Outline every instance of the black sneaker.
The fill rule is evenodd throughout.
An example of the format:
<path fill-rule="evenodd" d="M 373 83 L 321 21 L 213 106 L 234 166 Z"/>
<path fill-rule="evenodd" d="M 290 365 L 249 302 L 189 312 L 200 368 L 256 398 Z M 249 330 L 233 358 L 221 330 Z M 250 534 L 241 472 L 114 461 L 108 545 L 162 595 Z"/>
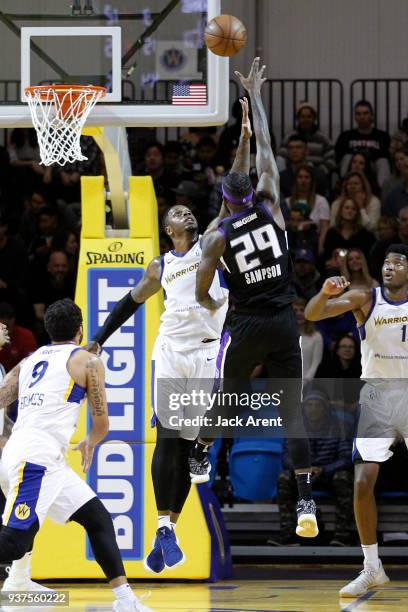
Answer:
<path fill-rule="evenodd" d="M 206 454 L 202 460 L 198 460 L 194 457 L 190 456 L 188 460 L 189 466 L 190 477 L 193 484 L 199 484 L 204 483 L 209 481 L 210 477 L 211 465 Z"/>
<path fill-rule="evenodd" d="M 299 541 L 294 534 L 288 533 L 286 534 L 281 536 L 277 535 L 276 538 L 271 538 L 267 540 L 267 544 L 274 546 L 300 546 L 300 542 Z"/>
<path fill-rule="evenodd" d="M 342 536 L 334 536 L 330 542 L 329 543 L 330 546 L 344 547 L 351 546 L 351 538 L 349 538 Z"/>
<path fill-rule="evenodd" d="M 314 501 L 301 499 L 298 503 L 297 508 L 298 524 L 296 530 L 296 534 L 301 537 L 316 537 L 319 532 L 316 517 L 316 505 Z"/>

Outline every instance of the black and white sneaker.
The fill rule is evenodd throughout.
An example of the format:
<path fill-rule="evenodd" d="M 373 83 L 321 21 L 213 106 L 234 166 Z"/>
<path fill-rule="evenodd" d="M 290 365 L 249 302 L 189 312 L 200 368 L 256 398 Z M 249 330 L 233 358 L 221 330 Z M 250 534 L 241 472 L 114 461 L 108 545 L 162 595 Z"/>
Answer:
<path fill-rule="evenodd" d="M 206 454 L 202 460 L 198 460 L 194 457 L 190 456 L 188 460 L 190 476 L 192 484 L 199 484 L 204 483 L 209 481 L 210 477 L 211 465 Z"/>
<path fill-rule="evenodd" d="M 301 499 L 298 503 L 297 510 L 298 524 L 296 528 L 296 534 L 301 537 L 313 538 L 317 536 L 319 532 L 316 517 L 316 505 L 314 501 Z"/>

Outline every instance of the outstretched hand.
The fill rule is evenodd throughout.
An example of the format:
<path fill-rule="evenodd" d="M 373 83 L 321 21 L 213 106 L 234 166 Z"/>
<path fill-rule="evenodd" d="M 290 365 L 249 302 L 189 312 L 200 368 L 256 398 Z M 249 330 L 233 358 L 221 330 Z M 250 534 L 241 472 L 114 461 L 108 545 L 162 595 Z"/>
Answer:
<path fill-rule="evenodd" d="M 240 100 L 242 111 L 242 118 L 241 135 L 244 140 L 250 140 L 252 136 L 252 130 L 251 123 L 249 117 L 249 107 L 247 98 L 243 96 Z"/>
<path fill-rule="evenodd" d="M 239 78 L 242 85 L 250 94 L 259 94 L 263 83 L 267 80 L 263 76 L 266 66 L 264 65 L 259 69 L 260 58 L 256 57 L 253 61 L 250 71 L 247 77 L 244 77 L 239 71 L 235 71 L 235 75 Z"/>

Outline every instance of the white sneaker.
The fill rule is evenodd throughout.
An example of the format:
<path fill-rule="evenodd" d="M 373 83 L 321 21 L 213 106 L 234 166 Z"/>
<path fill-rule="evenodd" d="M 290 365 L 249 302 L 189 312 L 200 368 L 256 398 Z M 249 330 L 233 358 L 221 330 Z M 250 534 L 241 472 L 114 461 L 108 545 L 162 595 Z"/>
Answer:
<path fill-rule="evenodd" d="M 316 537 L 319 532 L 316 516 L 316 505 L 314 501 L 301 499 L 298 503 L 297 508 L 298 523 L 296 529 L 296 534 L 301 537 L 309 538 Z"/>
<path fill-rule="evenodd" d="M 131 601 L 127 600 L 120 599 L 116 599 L 113 603 L 112 607 L 114 611 L 119 612 L 153 612 L 152 609 L 145 606 L 135 595 L 135 599 Z"/>
<path fill-rule="evenodd" d="M 349 583 L 338 592 L 341 597 L 356 597 L 364 594 L 371 588 L 385 584 L 390 581 L 387 575 L 386 575 L 380 559 L 378 571 L 364 563 L 364 568 L 360 573 L 357 578 Z"/>
<path fill-rule="evenodd" d="M 6 572 L 10 575 L 5 580 L 1 588 L 1 592 L 6 591 L 21 591 L 50 592 L 54 592 L 54 590 L 50 588 L 44 586 L 34 581 L 28 576 L 20 575 L 16 575 L 14 572 L 10 574 L 10 567 L 6 567 Z"/>

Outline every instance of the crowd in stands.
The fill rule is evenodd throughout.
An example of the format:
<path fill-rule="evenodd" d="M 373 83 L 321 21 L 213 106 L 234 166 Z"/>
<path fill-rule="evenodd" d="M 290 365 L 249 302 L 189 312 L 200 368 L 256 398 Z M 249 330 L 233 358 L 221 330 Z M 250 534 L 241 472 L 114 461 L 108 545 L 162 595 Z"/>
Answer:
<path fill-rule="evenodd" d="M 350 288 L 372 288 L 381 284 L 381 268 L 387 247 L 394 242 L 408 243 L 408 118 L 392 136 L 376 127 L 374 110 L 368 101 L 360 100 L 354 108 L 355 127 L 340 134 L 335 143 L 320 129 L 318 112 L 308 101 L 302 102 L 297 109 L 295 128 L 279 144 L 271 137 L 280 174 L 281 204 L 287 224 L 288 241 L 292 254 L 297 300 L 294 305 L 301 333 L 305 358 L 305 380 L 317 396 L 328 391 L 313 388 L 314 378 L 338 379 L 330 393 L 331 406 L 335 411 L 343 401 L 342 425 L 352 424 L 358 390 L 343 381 L 360 377 L 359 336 L 353 316 L 349 314 L 312 324 L 304 319 L 305 304 L 318 291 L 327 277 L 342 274 L 350 280 Z M 80 195 L 80 176 L 105 174 L 103 158 L 92 138 L 82 136 L 82 148 L 89 160 L 79 163 L 47 167 L 41 165 L 35 131 L 27 129 L 8 130 L 6 146 L 0 148 L 0 320 L 9 326 L 11 345 L 0 353 L 0 361 L 7 370 L 47 339 L 43 324 L 44 310 L 56 299 L 74 296 L 81 224 Z M 156 142 L 153 130 L 131 128 L 128 132 L 133 174 L 152 176 L 157 197 L 160 219 L 171 205 L 178 203 L 190 206 L 198 220 L 201 233 L 217 214 L 221 203 L 221 182 L 233 163 L 241 129 L 240 106 L 237 100 L 233 108 L 234 123 L 223 128 L 192 128 L 182 134 L 178 141 Z M 320 477 L 336 491 L 344 491 L 350 485 L 342 472 L 352 467 L 341 464 L 336 475 L 323 468 Z M 331 446 L 330 461 L 336 466 L 344 455 L 343 445 Z M 256 188 L 255 142 L 251 142 L 251 178 Z M 289 495 L 294 483 L 285 474 L 280 482 L 285 497 Z M 166 233 L 160 232 L 161 253 L 171 248 Z M 346 513 L 339 520 L 337 536 L 342 537 Z"/>

